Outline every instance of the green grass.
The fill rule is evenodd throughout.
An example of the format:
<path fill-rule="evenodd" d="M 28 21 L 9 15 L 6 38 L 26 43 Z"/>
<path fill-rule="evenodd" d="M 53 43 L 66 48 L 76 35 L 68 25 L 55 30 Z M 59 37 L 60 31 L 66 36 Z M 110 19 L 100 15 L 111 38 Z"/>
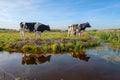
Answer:
<path fill-rule="evenodd" d="M 22 46 L 21 50 L 24 52 L 35 53 L 44 53 L 48 52 L 53 53 L 68 52 L 80 52 L 80 51 L 90 47 L 93 47 L 98 45 L 101 43 L 92 43 L 92 44 L 88 42 L 78 42 L 75 44 L 69 41 L 65 42 L 67 43 L 57 42 L 55 42 L 50 44 L 46 44 L 46 46 L 43 42 L 43 45 L 36 45 L 38 46 L 34 45 L 26 45 Z"/>
<path fill-rule="evenodd" d="M 101 39 L 101 41 L 104 41 L 110 43 L 110 45 L 115 47 L 119 49 L 120 49 L 120 30 L 112 30 L 110 31 L 93 31 L 87 32 L 89 35 L 94 36 L 99 39 Z"/>
<path fill-rule="evenodd" d="M 31 53 L 33 52 L 38 53 L 51 52 L 55 53 L 59 52 L 78 51 L 76 52 L 80 51 L 82 49 L 91 47 L 96 46 L 100 44 L 99 41 L 95 40 L 94 40 L 90 37 L 88 36 L 90 35 L 86 35 L 82 37 L 75 36 L 67 37 L 67 32 L 46 32 L 42 33 L 41 39 L 39 35 L 37 35 L 37 39 L 33 39 L 34 37 L 34 33 L 26 32 L 26 39 L 24 40 L 20 39 L 21 37 L 20 38 L 20 33 L 16 31 L 12 32 L 14 31 L 10 31 L 6 32 L 6 31 L 4 32 L 0 32 L 0 50 L 15 51 L 29 52 Z"/>

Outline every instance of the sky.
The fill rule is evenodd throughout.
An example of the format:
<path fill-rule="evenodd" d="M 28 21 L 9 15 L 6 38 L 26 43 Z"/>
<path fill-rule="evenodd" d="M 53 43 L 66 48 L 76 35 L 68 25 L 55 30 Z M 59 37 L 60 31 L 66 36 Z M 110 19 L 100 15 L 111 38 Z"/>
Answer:
<path fill-rule="evenodd" d="M 80 24 L 85 22 L 89 22 L 92 27 L 89 29 L 105 29 L 120 28 L 120 0 L 0 0 L 0 28 L 17 29 L 17 31 L 20 27 L 20 22 L 40 22 L 44 24 L 49 24 L 51 29 L 63 29 L 63 30 L 68 28 L 68 25 L 73 24 Z"/>

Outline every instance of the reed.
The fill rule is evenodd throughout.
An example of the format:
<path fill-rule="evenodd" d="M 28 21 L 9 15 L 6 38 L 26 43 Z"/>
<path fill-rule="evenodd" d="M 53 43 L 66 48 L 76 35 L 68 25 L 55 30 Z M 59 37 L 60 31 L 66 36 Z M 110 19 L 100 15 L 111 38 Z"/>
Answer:
<path fill-rule="evenodd" d="M 119 48 L 120 46 L 120 30 L 112 30 L 108 31 L 109 30 L 105 31 L 94 31 L 88 32 L 89 35 L 94 36 L 99 39 L 101 39 L 101 42 L 106 42 L 110 43 L 110 46 L 114 47 L 113 46 L 117 48 Z"/>

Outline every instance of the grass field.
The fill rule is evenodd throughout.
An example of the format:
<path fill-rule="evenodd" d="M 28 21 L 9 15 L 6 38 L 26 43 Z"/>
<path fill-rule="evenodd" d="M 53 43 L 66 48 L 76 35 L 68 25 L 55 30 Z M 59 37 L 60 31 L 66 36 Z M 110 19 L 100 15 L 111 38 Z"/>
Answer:
<path fill-rule="evenodd" d="M 31 52 L 31 53 L 34 52 L 38 53 L 40 52 L 44 53 L 42 52 L 61 52 L 76 51 L 78 52 L 82 50 L 80 49 L 84 49 L 90 47 L 96 46 L 100 44 L 98 40 L 92 39 L 89 35 L 85 34 L 84 36 L 80 37 L 76 36 L 72 36 L 68 37 L 67 34 L 67 32 L 44 32 L 41 37 L 41 39 L 39 35 L 38 34 L 37 39 L 32 38 L 34 37 L 34 33 L 26 32 L 26 39 L 24 40 L 21 39 L 19 32 L 15 31 L 14 32 L 12 31 L 6 31 L 4 32 L 0 32 L 0 50 L 14 51 Z"/>
<path fill-rule="evenodd" d="M 34 33 L 32 32 L 26 32 L 26 39 L 22 41 L 19 31 L 0 31 L 0 51 L 4 50 L 9 51 L 17 51 L 28 52 L 32 53 L 33 52 L 37 53 L 42 52 L 40 53 L 53 52 L 65 52 L 76 51 L 78 52 L 82 50 L 87 48 L 96 46 L 102 44 L 99 42 L 105 42 L 110 43 L 110 44 L 112 47 L 120 49 L 120 30 L 114 30 L 110 31 L 106 30 L 101 30 L 97 31 L 88 31 L 84 32 L 84 35 L 80 37 L 78 36 L 72 36 L 68 37 L 67 34 L 67 32 L 46 32 L 42 33 L 42 36 L 37 35 L 37 39 L 34 39 Z"/>

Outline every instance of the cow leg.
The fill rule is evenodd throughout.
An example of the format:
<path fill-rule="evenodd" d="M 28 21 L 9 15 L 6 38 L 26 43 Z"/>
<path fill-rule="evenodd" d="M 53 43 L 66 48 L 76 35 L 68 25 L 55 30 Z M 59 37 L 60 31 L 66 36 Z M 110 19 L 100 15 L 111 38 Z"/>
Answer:
<path fill-rule="evenodd" d="M 75 36 L 76 34 L 75 30 L 74 32 L 73 30 L 72 35 Z"/>
<path fill-rule="evenodd" d="M 74 36 L 76 36 L 76 32 L 74 32 Z"/>
<path fill-rule="evenodd" d="M 35 39 L 37 36 L 38 33 L 41 38 L 41 31 L 35 31 L 34 36 Z"/>
<path fill-rule="evenodd" d="M 79 32 L 79 36 L 81 37 L 81 32 Z"/>
<path fill-rule="evenodd" d="M 41 38 L 41 31 L 39 31 L 39 35 Z"/>
<path fill-rule="evenodd" d="M 35 31 L 34 36 L 35 40 L 38 33 L 38 31 Z"/>
<path fill-rule="evenodd" d="M 81 31 L 81 35 L 83 38 L 84 34 L 84 33 L 85 32 Z"/>
<path fill-rule="evenodd" d="M 73 31 L 70 32 L 71 36 L 73 36 Z"/>
<path fill-rule="evenodd" d="M 70 31 L 68 31 L 68 38 L 70 35 Z"/>
<path fill-rule="evenodd" d="M 69 37 L 69 30 L 67 36 Z"/>
<path fill-rule="evenodd" d="M 20 35 L 22 39 L 25 39 L 25 31 L 24 30 L 20 30 Z"/>
<path fill-rule="evenodd" d="M 23 38 L 22 31 L 20 31 L 20 35 L 23 40 Z"/>
<path fill-rule="evenodd" d="M 72 27 L 68 28 L 68 38 L 71 34 L 71 28 Z"/>
<path fill-rule="evenodd" d="M 85 36 L 84 32 L 83 31 L 81 35 L 84 36 Z"/>

